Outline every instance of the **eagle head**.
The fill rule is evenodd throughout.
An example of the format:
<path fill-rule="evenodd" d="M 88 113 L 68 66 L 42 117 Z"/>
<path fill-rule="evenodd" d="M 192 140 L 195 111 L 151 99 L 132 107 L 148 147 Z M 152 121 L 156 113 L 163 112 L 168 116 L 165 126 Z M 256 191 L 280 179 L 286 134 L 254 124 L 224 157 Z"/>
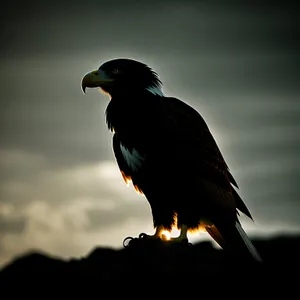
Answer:
<path fill-rule="evenodd" d="M 157 74 L 149 67 L 145 64 L 135 60 L 129 59 L 115 59 L 106 62 L 99 67 L 99 69 L 90 72 L 85 75 L 82 80 L 82 89 L 85 94 L 86 88 L 93 88 L 97 87 L 101 88 L 104 92 L 109 93 L 111 97 L 115 94 L 128 92 L 131 93 L 139 90 L 161 88 L 161 82 Z"/>

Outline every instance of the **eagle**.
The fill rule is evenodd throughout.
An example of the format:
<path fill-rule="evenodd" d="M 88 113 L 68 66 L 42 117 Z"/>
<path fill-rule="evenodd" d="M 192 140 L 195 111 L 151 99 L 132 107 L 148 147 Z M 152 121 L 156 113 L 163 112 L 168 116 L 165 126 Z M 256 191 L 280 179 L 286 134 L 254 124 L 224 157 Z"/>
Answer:
<path fill-rule="evenodd" d="M 174 226 L 178 228 L 180 235 L 164 242 L 184 243 L 188 240 L 188 233 L 203 229 L 217 242 L 221 248 L 232 253 L 243 254 L 256 261 L 261 261 L 261 257 L 242 227 L 239 218 L 239 211 L 253 220 L 247 207 L 237 192 L 238 186 L 227 165 L 222 154 L 205 121 L 198 111 L 180 99 L 166 96 L 162 91 L 162 82 L 156 72 L 146 64 L 139 61 L 127 58 L 117 58 L 105 62 L 97 69 L 84 74 L 81 85 L 84 94 L 87 88 L 99 88 L 108 95 L 110 99 L 105 112 L 107 128 L 112 132 L 112 146 L 117 164 L 126 183 L 131 181 L 135 189 L 145 197 L 150 205 L 155 233 L 151 235 L 146 235 L 147 239 L 159 240 L 165 240 L 164 231 L 170 232 Z"/>

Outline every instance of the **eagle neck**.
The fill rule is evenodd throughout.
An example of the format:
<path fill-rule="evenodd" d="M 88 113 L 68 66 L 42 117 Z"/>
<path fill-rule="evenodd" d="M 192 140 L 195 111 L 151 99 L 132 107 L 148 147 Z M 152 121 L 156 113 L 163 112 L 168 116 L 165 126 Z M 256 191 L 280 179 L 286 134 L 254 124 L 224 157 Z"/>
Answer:
<path fill-rule="evenodd" d="M 136 130 L 143 118 L 144 119 L 150 119 L 149 115 L 153 114 L 153 110 L 157 107 L 158 102 L 161 97 L 152 93 L 147 90 L 143 90 L 133 94 L 126 94 L 113 96 L 110 101 L 106 109 L 106 123 L 110 131 L 114 132 L 128 130 Z"/>

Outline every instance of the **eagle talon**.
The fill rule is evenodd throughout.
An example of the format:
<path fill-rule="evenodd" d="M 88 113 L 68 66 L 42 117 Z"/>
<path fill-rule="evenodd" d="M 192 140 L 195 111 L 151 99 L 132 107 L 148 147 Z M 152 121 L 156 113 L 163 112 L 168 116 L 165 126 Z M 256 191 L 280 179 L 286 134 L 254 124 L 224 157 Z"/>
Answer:
<path fill-rule="evenodd" d="M 157 235 L 153 234 L 155 235 L 149 235 L 145 233 L 141 233 L 139 236 L 139 239 L 152 240 L 161 240 L 161 238 Z"/>
<path fill-rule="evenodd" d="M 131 242 L 134 238 L 132 237 L 126 237 L 123 241 L 123 246 L 124 248 L 129 247 Z"/>
<path fill-rule="evenodd" d="M 141 239 L 149 237 L 150 236 L 145 233 L 140 233 L 139 236 L 140 240 Z"/>

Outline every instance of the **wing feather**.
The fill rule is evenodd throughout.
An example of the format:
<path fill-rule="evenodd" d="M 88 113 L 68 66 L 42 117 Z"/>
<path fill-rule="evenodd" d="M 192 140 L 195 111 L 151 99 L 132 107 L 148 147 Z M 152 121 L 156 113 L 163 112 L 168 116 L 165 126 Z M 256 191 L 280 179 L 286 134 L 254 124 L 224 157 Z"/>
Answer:
<path fill-rule="evenodd" d="M 114 134 L 113 137 L 113 148 L 116 160 L 120 170 L 123 178 L 126 184 L 128 184 L 129 181 L 132 181 L 133 172 L 126 162 L 121 151 L 120 144 L 120 142 L 116 134 Z"/>
<path fill-rule="evenodd" d="M 237 183 L 230 172 L 228 167 L 222 154 L 206 123 L 200 114 L 194 109 L 185 103 L 175 98 L 168 98 L 164 97 L 160 109 L 162 118 L 160 128 L 163 128 L 163 133 L 165 137 L 163 145 L 167 149 L 174 162 L 179 161 L 181 166 L 186 166 L 185 171 L 192 175 L 193 174 L 202 180 L 206 187 L 209 186 L 211 196 L 210 201 L 217 207 L 227 207 L 237 213 L 237 208 L 251 219 L 251 214 L 233 186 L 238 187 Z"/>
<path fill-rule="evenodd" d="M 160 127 L 164 129 L 166 138 L 165 141 L 165 146 L 168 147 L 167 144 L 173 148 L 175 157 L 185 163 L 190 170 L 194 169 L 199 175 L 199 173 L 208 178 L 213 182 L 226 188 L 231 188 L 230 181 L 235 185 L 236 183 L 229 171 L 228 167 L 220 151 L 218 146 L 211 133 L 206 123 L 200 114 L 190 106 L 175 98 L 163 98 L 161 110 L 162 118 L 162 123 Z"/>

